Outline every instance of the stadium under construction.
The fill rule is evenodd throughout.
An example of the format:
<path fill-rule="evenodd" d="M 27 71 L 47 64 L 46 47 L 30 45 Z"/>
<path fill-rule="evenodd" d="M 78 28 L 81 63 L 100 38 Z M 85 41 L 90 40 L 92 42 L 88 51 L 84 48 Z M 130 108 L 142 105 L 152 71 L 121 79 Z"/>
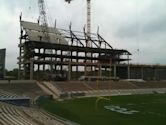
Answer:
<path fill-rule="evenodd" d="M 131 53 L 127 50 L 121 49 L 114 49 L 99 33 L 88 35 L 84 28 L 83 32 L 72 31 L 71 26 L 69 26 L 69 30 L 60 29 L 52 27 L 48 27 L 49 43 L 45 38 L 42 28 L 42 26 L 37 23 L 30 22 L 24 21 L 20 19 L 20 30 L 21 28 L 20 37 L 19 50 L 20 50 L 18 59 L 19 69 L 19 79 L 23 79 L 52 80 L 77 80 L 83 76 L 88 78 L 115 79 L 133 79 L 156 80 L 166 80 L 166 66 L 154 65 L 142 65 L 130 64 L 130 57 Z M 89 40 L 92 45 L 87 46 Z"/>
<path fill-rule="evenodd" d="M 6 59 L 6 49 L 0 49 L 0 125 L 94 125 L 105 125 L 116 124 L 121 125 L 146 124 L 150 125 L 155 124 L 165 125 L 165 120 L 166 114 L 165 110 L 166 84 L 166 65 L 156 65 L 132 64 L 131 52 L 122 48 L 116 49 L 111 45 L 111 41 L 106 41 L 102 35 L 100 35 L 99 30 L 95 33 L 91 33 L 91 11 L 91 0 L 87 0 L 87 17 L 86 28 L 84 27 L 82 32 L 78 31 L 73 31 L 71 24 L 68 30 L 57 28 L 56 25 L 54 27 L 48 26 L 46 14 L 44 0 L 38 0 L 39 12 L 39 17 L 38 21 L 34 22 L 22 20 L 22 13 L 20 16 L 20 34 L 18 46 L 19 48 L 18 65 L 18 69 L 14 69 L 11 73 L 5 69 Z M 73 0 L 64 0 L 69 3 Z M 118 96 L 117 98 L 112 96 Z"/>

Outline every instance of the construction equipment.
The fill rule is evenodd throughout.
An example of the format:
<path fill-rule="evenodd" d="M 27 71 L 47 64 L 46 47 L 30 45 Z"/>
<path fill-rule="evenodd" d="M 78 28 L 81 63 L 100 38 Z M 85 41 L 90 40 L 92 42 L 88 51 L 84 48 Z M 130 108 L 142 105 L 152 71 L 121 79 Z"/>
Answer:
<path fill-rule="evenodd" d="M 41 23 L 41 26 L 43 34 L 44 37 L 42 38 L 41 36 L 40 40 L 43 41 L 48 41 L 46 42 L 50 43 L 50 39 L 49 35 L 48 26 L 46 12 L 46 8 L 44 0 L 38 0 L 39 12 L 39 19 L 38 23 Z M 52 54 L 52 50 L 46 50 L 44 48 L 44 53 L 46 51 L 46 53 Z M 52 74 L 53 67 L 51 63 L 51 66 L 49 68 L 51 71 Z M 52 57 L 50 60 L 52 61 Z"/>
<path fill-rule="evenodd" d="M 89 40 L 87 42 L 87 47 L 91 47 L 90 37 L 91 31 L 91 0 L 87 0 L 87 25 L 86 23 L 87 27 L 87 36 Z M 64 0 L 69 3 L 73 0 Z"/>
<path fill-rule="evenodd" d="M 91 36 L 91 0 L 87 0 L 87 25 L 86 23 L 87 29 L 87 35 L 86 33 L 87 37 L 86 47 L 91 47 L 91 40 L 90 42 Z M 85 70 L 89 72 L 92 70 L 90 67 L 86 67 Z M 92 54 L 88 52 L 86 55 L 87 57 L 91 57 L 92 55 Z M 64 0 L 69 3 L 73 0 Z M 89 59 L 88 62 L 90 61 Z M 85 75 L 87 75 L 86 73 Z"/>
<path fill-rule="evenodd" d="M 44 35 L 44 38 L 42 38 L 41 39 L 42 42 L 42 39 L 44 39 L 48 42 L 50 42 L 49 38 L 48 29 L 47 17 L 46 16 L 45 5 L 44 0 L 38 0 L 39 12 L 40 16 L 39 14 L 39 18 L 41 23 L 42 31 Z"/>

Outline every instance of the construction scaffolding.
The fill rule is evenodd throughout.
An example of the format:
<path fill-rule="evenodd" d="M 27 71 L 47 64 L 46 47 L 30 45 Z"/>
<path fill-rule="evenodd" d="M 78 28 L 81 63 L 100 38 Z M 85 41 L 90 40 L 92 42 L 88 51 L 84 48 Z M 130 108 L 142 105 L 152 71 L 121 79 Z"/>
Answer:
<path fill-rule="evenodd" d="M 72 31 L 69 25 L 69 30 L 59 29 L 51 27 L 48 27 L 48 31 L 49 43 L 44 39 L 44 35 L 42 31 L 42 27 L 37 23 L 35 23 L 24 21 L 22 21 L 20 17 L 20 41 L 19 46 L 20 50 L 18 59 L 19 69 L 19 79 L 42 79 L 49 80 L 53 77 L 63 77 L 71 81 L 73 71 L 77 73 L 81 71 L 85 76 L 90 75 L 94 75 L 93 72 L 98 71 L 101 76 L 101 70 L 110 71 L 112 65 L 124 63 L 129 64 L 129 62 L 131 53 L 126 50 L 113 49 L 113 48 L 108 42 L 107 43 L 99 33 L 95 34 L 91 33 L 90 37 L 85 31 L 81 32 Z M 86 71 L 87 66 L 91 68 L 90 72 Z M 91 42 L 91 47 L 88 47 L 88 43 L 89 39 Z M 92 56 L 86 56 L 88 52 Z M 49 53 L 50 50 L 53 53 Z"/>

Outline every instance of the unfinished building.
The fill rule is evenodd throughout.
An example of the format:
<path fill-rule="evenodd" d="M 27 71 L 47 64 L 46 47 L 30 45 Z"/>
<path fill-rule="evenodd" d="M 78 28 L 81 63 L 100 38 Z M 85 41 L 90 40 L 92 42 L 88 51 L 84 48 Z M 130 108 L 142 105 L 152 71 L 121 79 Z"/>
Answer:
<path fill-rule="evenodd" d="M 42 27 L 38 23 L 34 23 L 20 20 L 20 36 L 18 64 L 19 64 L 19 79 L 44 79 L 46 80 L 54 78 L 62 78 L 70 80 L 74 78 L 76 79 L 83 75 L 86 76 L 101 76 L 103 71 L 108 77 L 111 76 L 111 70 L 113 65 L 117 65 L 123 63 L 121 62 L 128 64 L 130 59 L 128 57 L 132 54 L 126 50 L 121 49 L 115 49 L 107 42 L 103 38 L 99 33 L 95 34 L 91 33 L 90 38 L 85 31 L 81 32 L 72 31 L 69 25 L 69 30 L 59 29 L 52 27 L 48 27 L 49 42 L 46 40 L 42 31 Z M 91 47 L 87 47 L 87 43 L 89 40 L 91 43 Z M 88 66 L 88 71 L 87 69 Z"/>

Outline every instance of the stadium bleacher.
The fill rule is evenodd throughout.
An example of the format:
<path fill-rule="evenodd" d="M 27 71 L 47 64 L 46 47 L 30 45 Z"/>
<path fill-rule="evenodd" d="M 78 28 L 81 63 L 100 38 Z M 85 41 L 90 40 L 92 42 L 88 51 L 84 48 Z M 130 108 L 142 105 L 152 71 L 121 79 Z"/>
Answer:
<path fill-rule="evenodd" d="M 38 120 L 38 122 L 46 125 L 64 125 L 64 123 L 61 123 L 64 121 L 60 121 L 62 120 L 56 118 L 45 112 L 37 109 L 31 108 L 29 108 L 23 107 L 24 112 L 29 116 L 33 118 Z"/>
<path fill-rule="evenodd" d="M 0 102 L 0 121 L 1 125 L 40 125 L 34 122 L 34 121 L 27 118 L 19 108 L 20 107 L 18 107 L 8 104 Z"/>
<path fill-rule="evenodd" d="M 12 104 L 19 106 L 29 106 L 31 101 L 31 99 L 29 97 L 25 96 L 19 96 L 15 94 L 11 93 L 5 91 L 0 89 L 0 101 Z"/>
<path fill-rule="evenodd" d="M 13 93 L 14 93 L 21 96 L 25 96 L 25 95 L 33 99 L 34 99 L 38 96 L 43 95 L 46 93 L 35 83 L 26 83 L 22 82 L 18 83 L 20 82 L 11 83 L 5 82 L 7 83 L 3 82 L 5 83 L 0 83 L 0 88 L 1 88 L 5 91 L 7 91 Z"/>
<path fill-rule="evenodd" d="M 89 96 L 87 97 L 96 96 L 103 96 L 118 95 L 122 95 L 139 94 L 148 94 L 156 92 L 163 93 L 165 92 L 166 84 L 166 82 L 149 82 L 151 81 L 145 82 L 147 81 L 142 82 L 136 81 L 138 82 L 132 81 L 93 81 L 71 81 L 67 82 L 52 82 L 53 86 L 63 93 L 59 97 L 65 98 L 76 97 Z"/>
<path fill-rule="evenodd" d="M 154 82 L 135 82 L 131 83 L 138 87 L 141 88 L 166 88 L 166 82 L 162 81 L 164 82 L 161 81 L 161 82 L 152 81 Z"/>
<path fill-rule="evenodd" d="M 9 104 L 2 102 L 0 102 L 0 125 L 71 125 L 71 122 L 63 119 L 56 118 L 56 117 L 49 114 L 43 110 L 34 108 L 24 107 L 20 107 Z"/>
<path fill-rule="evenodd" d="M 142 82 L 136 81 L 79 81 L 51 82 L 47 82 L 41 81 L 43 82 L 29 83 L 10 83 L 0 84 L 0 125 L 55 125 L 66 125 L 70 124 L 71 125 L 71 121 L 63 120 L 61 118 L 55 117 L 40 109 L 36 108 L 21 106 L 22 107 L 15 106 L 26 102 L 24 99 L 31 99 L 27 97 L 30 97 L 35 98 L 35 97 L 47 94 L 53 96 L 54 94 L 57 100 L 57 97 L 64 99 L 67 98 L 87 97 L 106 96 L 123 95 L 142 94 L 165 93 L 166 93 L 166 83 L 165 81 L 155 82 L 146 81 Z M 46 89 L 44 89 L 39 85 L 41 85 Z M 15 101 L 17 102 L 12 102 L 10 101 Z M 11 103 L 16 105 L 11 105 Z M 21 102 L 19 101 L 22 100 Z"/>
<path fill-rule="evenodd" d="M 92 82 L 76 81 L 71 81 L 69 82 L 52 82 L 53 85 L 61 91 L 65 92 L 72 91 L 82 91 L 99 90 L 107 90 L 111 89 L 109 90 L 124 89 L 135 89 L 152 88 L 166 88 L 166 82 L 135 82 L 121 81 L 117 82 L 113 81 L 104 81 Z"/>
<path fill-rule="evenodd" d="M 91 90 L 82 83 L 84 82 L 76 81 L 70 81 L 68 82 L 52 82 L 52 83 L 55 87 L 60 89 L 62 92 L 77 91 L 86 91 L 86 90 L 89 91 L 87 90 Z"/>
<path fill-rule="evenodd" d="M 140 88 L 135 85 L 129 82 L 120 82 L 108 81 L 90 82 L 78 81 L 74 81 L 72 82 L 54 82 L 53 84 L 57 89 L 58 87 L 61 91 L 65 92 L 74 91 L 83 91 L 98 90 L 104 90 L 119 89 L 133 89 Z"/>
<path fill-rule="evenodd" d="M 0 87 L 9 92 L 15 93 L 22 96 L 26 95 L 32 99 L 34 103 L 37 98 L 35 97 L 38 97 L 48 95 L 52 96 L 55 99 L 62 99 L 74 97 L 80 97 L 90 95 L 95 96 L 96 94 L 105 95 L 117 95 L 121 94 L 121 95 L 129 93 L 135 94 L 133 93 L 141 93 L 141 92 L 145 93 L 148 88 L 147 93 L 148 92 L 152 93 L 150 89 L 160 89 L 161 88 L 166 88 L 166 82 L 164 81 L 160 81 L 152 82 L 148 81 L 136 80 L 136 82 L 133 78 L 133 80 L 129 80 L 123 81 L 125 80 L 115 81 L 62 81 L 64 82 L 51 81 L 47 82 L 43 81 L 38 82 L 36 81 L 28 83 L 22 82 L 17 83 L 17 82 L 9 84 L 9 83 L 4 84 L 0 84 Z M 131 90 L 135 90 L 137 92 L 135 92 Z M 165 90 L 161 90 L 162 93 Z"/>

